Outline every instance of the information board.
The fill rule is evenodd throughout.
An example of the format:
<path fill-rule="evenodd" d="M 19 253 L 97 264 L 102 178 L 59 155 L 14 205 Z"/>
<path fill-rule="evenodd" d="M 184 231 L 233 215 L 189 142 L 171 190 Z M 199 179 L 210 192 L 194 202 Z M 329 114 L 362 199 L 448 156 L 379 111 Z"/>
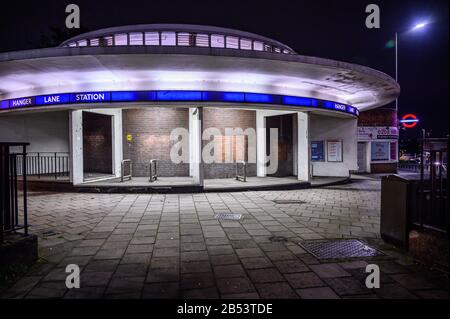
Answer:
<path fill-rule="evenodd" d="M 343 161 L 342 156 L 342 141 L 340 140 L 330 140 L 328 141 L 327 142 L 327 161 L 330 162 L 341 162 Z"/>

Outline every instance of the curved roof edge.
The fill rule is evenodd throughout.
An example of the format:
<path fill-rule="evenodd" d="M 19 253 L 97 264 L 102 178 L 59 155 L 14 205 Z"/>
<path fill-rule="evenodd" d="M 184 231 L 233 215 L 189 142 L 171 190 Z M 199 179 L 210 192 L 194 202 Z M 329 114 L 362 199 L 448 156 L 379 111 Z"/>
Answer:
<path fill-rule="evenodd" d="M 71 42 L 88 38 L 103 36 L 125 32 L 142 31 L 180 31 L 185 32 L 208 33 L 217 33 L 221 35 L 225 35 L 247 37 L 251 39 L 263 41 L 269 44 L 275 45 L 289 50 L 295 52 L 292 48 L 285 44 L 273 39 L 250 32 L 234 29 L 207 25 L 185 24 L 140 24 L 136 25 L 133 25 L 110 27 L 84 33 L 71 38 L 60 44 L 61 47 Z"/>
<path fill-rule="evenodd" d="M 178 54 L 205 55 L 231 57 L 253 58 L 302 63 L 321 66 L 347 69 L 373 76 L 383 79 L 400 88 L 399 84 L 389 75 L 381 71 L 365 66 L 348 62 L 339 61 L 325 58 L 301 55 L 280 55 L 269 52 L 251 51 L 247 51 L 239 50 L 238 55 L 232 50 L 220 48 L 182 47 L 132 46 L 118 46 L 116 47 L 59 47 L 27 50 L 6 52 L 0 53 L 0 62 L 56 57 L 86 55 L 131 54 Z"/>
<path fill-rule="evenodd" d="M 380 81 L 384 82 L 383 87 L 390 87 L 390 93 L 385 95 L 381 103 L 376 103 L 370 106 L 364 107 L 364 110 L 380 107 L 389 103 L 396 99 L 400 93 L 400 86 L 392 77 L 380 71 L 365 66 L 323 58 L 298 55 L 282 55 L 274 53 L 255 51 L 233 50 L 217 48 L 181 47 L 138 46 L 119 46 L 117 47 L 60 47 L 0 53 L 0 70 L 3 63 L 18 61 L 34 60 L 69 57 L 84 56 L 121 55 L 143 55 L 147 54 L 164 55 L 180 55 L 230 57 L 248 59 L 262 60 L 304 64 L 313 67 L 322 67 L 339 70 L 345 70 L 355 72 L 365 76 L 373 77 Z"/>

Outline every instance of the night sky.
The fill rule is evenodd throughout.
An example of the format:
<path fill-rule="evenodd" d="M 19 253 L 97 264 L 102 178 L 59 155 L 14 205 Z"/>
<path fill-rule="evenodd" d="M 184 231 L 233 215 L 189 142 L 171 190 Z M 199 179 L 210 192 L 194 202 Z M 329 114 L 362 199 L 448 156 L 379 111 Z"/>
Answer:
<path fill-rule="evenodd" d="M 394 38 L 395 31 L 402 32 L 424 20 L 431 22 L 427 27 L 412 33 L 403 33 L 399 38 L 399 81 L 402 91 L 399 103 L 399 115 L 415 112 L 422 120 L 418 128 L 401 133 L 413 137 L 423 128 L 431 130 L 433 136 L 439 137 L 448 135 L 449 100 L 448 87 L 449 33 L 448 0 L 438 0 L 404 1 L 400 0 L 382 1 L 373 0 L 359 1 L 292 0 L 288 1 L 229 1 L 223 0 L 197 1 L 193 0 L 175 1 L 171 0 L 119 1 L 104 0 L 32 1 L 8 0 L 1 3 L 0 10 L 0 52 L 30 49 L 42 46 L 42 36 L 51 36 L 50 27 L 65 29 L 66 4 L 75 3 L 81 7 L 81 26 L 90 31 L 106 27 L 146 23 L 185 23 L 210 25 L 233 28 L 263 35 L 285 43 L 301 54 L 334 59 L 365 65 L 395 76 L 395 49 L 386 47 L 386 43 Z M 379 4 L 381 11 L 381 29 L 367 29 L 365 25 L 365 6 L 371 3 Z"/>

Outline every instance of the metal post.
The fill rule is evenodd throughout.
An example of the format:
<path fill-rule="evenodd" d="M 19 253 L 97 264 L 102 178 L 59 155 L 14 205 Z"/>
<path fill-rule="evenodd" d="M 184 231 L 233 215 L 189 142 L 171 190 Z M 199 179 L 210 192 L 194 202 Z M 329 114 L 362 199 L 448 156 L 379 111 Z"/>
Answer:
<path fill-rule="evenodd" d="M 55 180 L 57 180 L 57 171 L 56 166 L 57 158 L 57 154 L 55 151 L 54 156 L 54 168 Z"/>
<path fill-rule="evenodd" d="M 24 213 L 24 230 L 26 237 L 28 234 L 28 225 L 27 206 L 27 179 L 26 162 L 24 159 L 23 164 L 23 169 L 22 167 L 23 173 L 23 193 L 24 209 L 23 207 Z M 23 145 L 23 150 L 22 155 L 25 160 L 26 158 L 26 145 Z"/>
<path fill-rule="evenodd" d="M 398 34 L 399 33 L 395 32 L 395 79 L 398 84 Z M 398 96 L 396 99 L 395 108 L 397 114 L 398 112 Z"/>
<path fill-rule="evenodd" d="M 425 129 L 422 129 L 422 133 L 421 148 L 421 153 L 420 160 L 421 158 L 420 174 L 420 178 L 422 184 L 424 177 L 424 142 L 426 134 Z"/>
<path fill-rule="evenodd" d="M 3 243 L 4 220 L 4 211 L 5 213 L 4 206 L 4 199 L 5 201 L 4 195 L 3 184 L 4 176 L 4 172 L 3 167 L 4 169 L 4 163 L 3 161 L 6 154 L 6 150 L 5 150 L 7 146 L 4 146 L 0 144 L 0 243 Z"/>
<path fill-rule="evenodd" d="M 40 177 L 40 154 L 38 151 L 37 156 L 37 163 L 38 175 L 37 173 L 39 179 Z M 25 157 L 23 160 L 25 161 Z"/>

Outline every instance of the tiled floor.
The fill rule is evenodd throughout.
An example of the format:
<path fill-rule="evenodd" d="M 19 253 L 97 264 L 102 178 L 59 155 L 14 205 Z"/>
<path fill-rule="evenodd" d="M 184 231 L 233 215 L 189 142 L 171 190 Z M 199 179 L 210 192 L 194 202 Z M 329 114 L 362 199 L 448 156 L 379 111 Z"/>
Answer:
<path fill-rule="evenodd" d="M 31 231 L 39 235 L 40 254 L 44 261 L 3 294 L 3 298 L 448 298 L 448 279 L 439 273 L 427 271 L 416 265 L 407 255 L 384 244 L 379 238 L 380 180 L 360 179 L 351 184 L 303 190 L 192 194 L 116 194 L 32 193 L 29 198 Z M 321 262 L 302 249 L 297 243 L 303 240 L 330 238 L 356 238 L 365 239 L 383 250 L 387 255 L 374 261 L 365 260 Z M 378 264 L 382 273 L 380 289 L 368 289 L 365 285 L 367 262 Z M 81 269 L 81 288 L 68 290 L 65 285 L 67 264 L 78 264 Z M 219 221 L 213 216 L 218 213 L 240 213 L 243 217 L 238 221 Z M 301 199 L 305 204 L 274 204 L 273 199 Z M 287 242 L 271 242 L 271 236 L 284 236 Z M 51 236 L 45 235 L 48 230 L 55 232 Z"/>

